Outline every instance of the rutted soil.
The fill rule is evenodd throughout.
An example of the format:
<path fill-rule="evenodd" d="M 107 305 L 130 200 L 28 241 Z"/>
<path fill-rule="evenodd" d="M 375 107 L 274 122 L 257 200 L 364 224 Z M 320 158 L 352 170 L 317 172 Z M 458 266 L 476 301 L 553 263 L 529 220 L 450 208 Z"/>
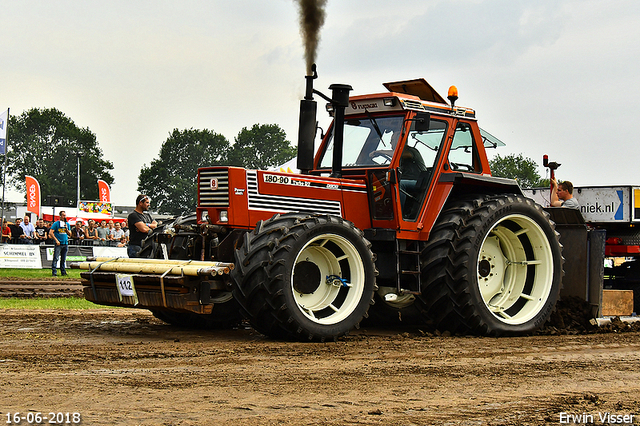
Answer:
<path fill-rule="evenodd" d="M 0 310 L 0 422 L 6 423 L 6 412 L 80 412 L 85 425 L 239 425 L 347 424 L 384 425 L 558 425 L 565 415 L 593 414 L 593 424 L 606 424 L 598 417 L 606 413 L 633 416 L 633 423 L 640 424 L 640 332 L 536 336 L 512 338 L 447 337 L 427 334 L 418 329 L 363 329 L 334 343 L 303 343 L 272 341 L 249 329 L 221 331 L 188 331 L 164 324 L 145 311 L 129 309 L 98 309 L 85 311 Z"/>

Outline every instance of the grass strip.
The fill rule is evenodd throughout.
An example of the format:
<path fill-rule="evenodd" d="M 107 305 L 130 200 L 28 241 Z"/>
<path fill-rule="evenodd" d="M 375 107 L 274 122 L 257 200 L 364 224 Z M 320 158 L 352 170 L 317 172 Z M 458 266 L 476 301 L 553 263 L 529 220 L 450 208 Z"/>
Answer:
<path fill-rule="evenodd" d="M 73 297 L 63 298 L 13 298 L 0 298 L 0 309 L 47 309 L 70 310 L 95 309 L 105 308 L 105 306 L 95 304 L 82 298 Z"/>
<path fill-rule="evenodd" d="M 6 268 L 0 268 L 0 278 L 10 278 L 14 279 L 18 278 L 27 279 L 53 279 L 51 269 L 28 269 Z M 80 273 L 85 271 L 78 269 L 67 269 L 68 276 L 60 276 L 60 272 L 58 269 L 58 275 L 55 279 L 63 281 L 67 279 L 71 279 L 76 280 L 80 279 Z"/>

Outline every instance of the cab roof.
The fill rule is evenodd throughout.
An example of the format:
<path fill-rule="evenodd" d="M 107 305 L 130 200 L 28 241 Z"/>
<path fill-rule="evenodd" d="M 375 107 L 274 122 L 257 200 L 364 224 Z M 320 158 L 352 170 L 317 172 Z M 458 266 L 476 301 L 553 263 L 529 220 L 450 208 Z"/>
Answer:
<path fill-rule="evenodd" d="M 385 88 L 391 92 L 408 94 L 411 95 L 416 96 L 422 100 L 437 103 L 448 104 L 446 100 L 423 78 L 418 79 L 407 80 L 385 83 L 383 84 Z"/>

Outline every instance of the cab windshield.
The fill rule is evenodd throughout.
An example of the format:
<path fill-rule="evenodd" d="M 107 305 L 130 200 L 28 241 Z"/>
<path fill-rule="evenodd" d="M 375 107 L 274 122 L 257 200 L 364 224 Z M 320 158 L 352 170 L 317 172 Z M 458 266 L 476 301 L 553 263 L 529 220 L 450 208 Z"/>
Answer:
<path fill-rule="evenodd" d="M 377 117 L 371 116 L 362 118 L 345 120 L 344 131 L 344 142 L 342 162 L 342 167 L 354 167 L 365 166 L 369 167 L 377 165 L 382 166 L 390 164 L 395 147 L 400 137 L 405 116 L 391 116 Z M 328 168 L 332 167 L 333 151 L 333 132 L 329 137 L 329 141 L 320 161 L 320 168 Z"/>

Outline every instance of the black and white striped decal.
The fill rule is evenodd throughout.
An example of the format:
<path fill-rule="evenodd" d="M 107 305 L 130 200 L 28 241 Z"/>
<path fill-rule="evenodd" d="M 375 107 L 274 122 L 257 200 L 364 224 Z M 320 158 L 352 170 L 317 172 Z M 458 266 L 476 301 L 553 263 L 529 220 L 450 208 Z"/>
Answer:
<path fill-rule="evenodd" d="M 341 205 L 341 201 L 309 199 L 276 195 L 264 195 L 259 193 L 257 179 L 257 171 L 247 171 L 248 199 L 249 209 L 256 210 L 279 212 L 292 212 L 321 213 L 342 216 Z M 281 184 L 300 185 L 296 183 L 284 183 L 284 180 Z M 301 185 L 304 186 L 312 186 L 310 185 Z"/>

